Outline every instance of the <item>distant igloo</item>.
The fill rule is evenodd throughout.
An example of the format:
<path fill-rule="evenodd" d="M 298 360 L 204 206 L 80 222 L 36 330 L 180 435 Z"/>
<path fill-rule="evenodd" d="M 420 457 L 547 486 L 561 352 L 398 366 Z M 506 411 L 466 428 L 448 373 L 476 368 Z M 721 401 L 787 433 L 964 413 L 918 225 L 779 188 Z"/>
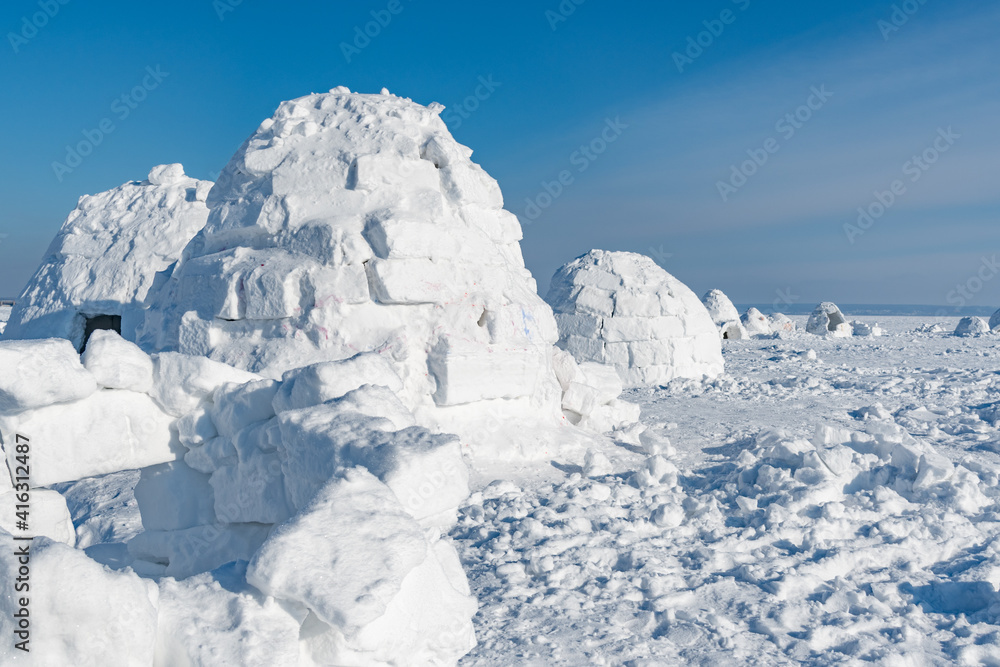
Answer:
<path fill-rule="evenodd" d="M 712 289 L 703 296 L 701 300 L 718 329 L 722 339 L 745 339 L 750 336 L 741 323 L 738 311 L 729 298 L 720 289 Z"/>
<path fill-rule="evenodd" d="M 989 321 L 989 327 L 992 331 L 996 332 L 1000 327 L 1000 310 L 997 310 L 991 317 Z"/>
<path fill-rule="evenodd" d="M 40 267 L 29 281 L 12 310 L 4 335 L 5 339 L 67 338 L 80 350 L 91 332 L 97 329 L 114 329 L 127 335 L 141 319 L 144 301 L 158 274 L 179 259 L 185 246 L 206 223 L 209 209 L 204 205 L 213 182 L 186 177 L 180 164 L 154 166 L 146 181 L 133 181 L 99 194 L 81 197 L 76 208 L 68 217 L 47 251 Z"/>
<path fill-rule="evenodd" d="M 850 337 L 854 331 L 838 307 L 833 302 L 824 302 L 819 304 L 810 316 L 806 326 L 807 332 L 815 335 L 837 337 Z"/>
<path fill-rule="evenodd" d="M 955 336 L 977 336 L 990 333 L 991 329 L 986 320 L 980 317 L 963 317 L 959 322 L 954 332 Z"/>
<path fill-rule="evenodd" d="M 796 331 L 797 327 L 794 321 L 786 315 L 782 313 L 772 313 L 769 317 L 771 327 L 774 332 L 783 333 L 788 333 Z"/>
<path fill-rule="evenodd" d="M 504 209 L 499 184 L 471 159 L 472 150 L 457 143 L 440 117 L 441 105 L 424 106 L 390 94 L 356 94 L 343 87 L 285 102 L 245 142 L 222 171 L 208 199 L 209 219 L 150 303 L 138 341 L 144 348 L 203 356 L 275 379 L 297 368 L 373 351 L 390 362 L 403 381 L 399 397 L 421 423 L 475 439 L 509 443 L 530 440 L 551 448 L 544 434 L 523 427 L 524 422 L 562 425 L 560 385 L 552 366 L 553 345 L 559 336 L 551 310 L 539 296 L 520 252 L 521 228 L 516 216 Z"/>
<path fill-rule="evenodd" d="M 559 327 L 559 346 L 571 353 L 578 362 L 597 362 L 614 365 L 626 387 L 651 386 L 677 378 L 716 377 L 723 371 L 720 337 L 707 310 L 691 290 L 656 264 L 652 259 L 635 253 L 592 250 L 560 268 L 554 276 L 546 299 L 552 305 Z"/>
<path fill-rule="evenodd" d="M 771 335 L 773 331 L 770 320 L 765 316 L 756 308 L 750 307 L 742 317 L 740 321 L 750 336 L 758 336 Z"/>

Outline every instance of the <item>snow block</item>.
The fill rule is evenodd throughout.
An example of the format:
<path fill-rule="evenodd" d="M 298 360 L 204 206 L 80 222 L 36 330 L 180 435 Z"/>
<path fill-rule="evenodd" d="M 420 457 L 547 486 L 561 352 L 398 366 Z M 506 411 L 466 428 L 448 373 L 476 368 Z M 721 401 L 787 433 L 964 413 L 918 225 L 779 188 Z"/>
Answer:
<path fill-rule="evenodd" d="M 435 402 L 441 406 L 464 404 L 495 398 L 513 398 L 530 395 L 534 389 L 539 365 L 539 351 L 535 348 L 516 348 L 485 344 L 452 338 L 443 338 L 432 348 L 428 358 L 428 367 L 437 382 L 437 389 L 434 395 Z M 483 382 L 483 377 L 490 377 L 490 382 Z"/>
<path fill-rule="evenodd" d="M 182 451 L 171 433 L 173 418 L 161 410 L 147 395 L 121 390 L 102 390 L 80 401 L 63 405 L 55 405 L 10 416 L 0 416 L 0 429 L 5 443 L 14 442 L 16 432 L 30 437 L 32 446 L 31 485 L 37 487 L 119 471 L 146 467 L 176 459 Z M 15 465 L 13 449 L 6 445 L 9 465 Z"/>
<path fill-rule="evenodd" d="M 153 382 L 153 363 L 151 358 L 135 344 L 125 340 L 116 332 L 109 330 L 99 330 L 93 332 L 81 357 L 83 365 L 90 371 L 101 386 L 110 389 L 123 389 L 146 394 L 151 390 Z"/>
<path fill-rule="evenodd" d="M 341 397 L 365 384 L 382 385 L 398 393 L 402 388 L 402 383 L 390 360 L 376 353 L 363 353 L 341 361 L 324 362 L 289 371 L 283 375 L 282 383 L 273 400 L 273 408 L 276 413 L 313 406 Z"/>
<path fill-rule="evenodd" d="M 427 558 L 428 547 L 419 524 L 406 513 L 390 489 L 366 471 L 355 469 L 346 472 L 343 478 L 331 480 L 299 514 L 277 528 L 250 561 L 246 580 L 267 595 L 304 604 L 324 622 L 350 636 L 385 613 L 390 603 L 399 592 L 404 578 Z"/>
<path fill-rule="evenodd" d="M 166 412 L 179 417 L 196 409 L 204 398 L 211 396 L 219 386 L 227 382 L 241 384 L 262 379 L 258 376 L 210 359 L 171 352 L 164 352 L 154 356 L 154 376 L 153 387 L 150 394 L 163 408 Z"/>
<path fill-rule="evenodd" d="M 0 341 L 0 368 L 6 369 L 0 375 L 0 413 L 10 413 L 39 408 L 58 403 L 65 403 L 85 398 L 97 391 L 97 381 L 81 364 L 79 355 L 70 342 L 62 339 L 48 339 L 35 341 L 22 341 L 6 340 Z"/>
<path fill-rule="evenodd" d="M 99 665 L 153 665 L 157 620 L 157 588 L 155 583 L 142 579 L 130 571 L 113 571 L 89 558 L 83 552 L 45 538 L 37 538 L 31 545 L 30 565 L 31 571 L 30 612 L 31 623 L 30 654 L 15 649 L 14 615 L 18 610 L 18 596 L 11 594 L 0 596 L 0 631 L 6 639 L 0 643 L 0 662 L 6 665 L 79 665 L 85 663 Z M 0 571 L 5 582 L 12 582 L 16 578 L 19 565 L 16 549 L 24 543 L 15 542 L 9 534 L 0 533 Z"/>
<path fill-rule="evenodd" d="M 76 545 L 76 531 L 65 500 L 58 492 L 46 489 L 34 489 L 30 496 L 29 531 L 17 530 L 16 523 L 16 513 L 19 502 L 15 491 L 0 492 L 0 529 L 19 536 L 43 536 L 72 547 Z"/>

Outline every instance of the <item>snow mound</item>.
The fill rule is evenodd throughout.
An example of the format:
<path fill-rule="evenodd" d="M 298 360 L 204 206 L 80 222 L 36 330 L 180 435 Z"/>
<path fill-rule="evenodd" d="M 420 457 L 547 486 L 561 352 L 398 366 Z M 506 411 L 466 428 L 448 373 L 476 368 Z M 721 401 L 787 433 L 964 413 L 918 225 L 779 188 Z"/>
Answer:
<path fill-rule="evenodd" d="M 208 222 L 189 245 L 163 287 L 150 296 L 150 307 L 138 339 L 145 349 L 174 351 L 206 357 L 274 379 L 295 368 L 375 351 L 393 367 L 403 386 L 397 394 L 423 425 L 469 436 L 482 434 L 482 416 L 488 412 L 505 426 L 488 436 L 509 451 L 511 443 L 535 439 L 541 451 L 544 429 L 512 429 L 508 423 L 532 423 L 551 428 L 562 423 L 559 386 L 551 365 L 557 327 L 521 257 L 518 218 L 504 209 L 498 183 L 470 159 L 472 151 L 454 141 L 440 117 L 441 105 L 424 106 L 389 94 L 365 95 L 340 88 L 282 103 L 232 157 L 208 197 Z"/>
<path fill-rule="evenodd" d="M 751 307 L 747 311 L 740 319 L 743 326 L 749 335 L 754 336 L 766 336 L 771 335 L 774 331 L 769 318 L 765 316 L 756 308 Z"/>
<path fill-rule="evenodd" d="M 883 335 L 884 331 L 878 323 L 867 323 L 855 320 L 850 323 L 852 328 L 852 333 L 854 336 L 869 337 L 878 337 Z"/>
<path fill-rule="evenodd" d="M 971 336 L 977 336 L 987 334 L 991 332 L 991 328 L 984 318 L 976 317 L 964 317 L 959 321 L 953 335 L 966 337 Z"/>
<path fill-rule="evenodd" d="M 205 202 L 213 183 L 186 177 L 180 164 L 154 166 L 145 182 L 133 181 L 99 194 L 82 197 L 51 244 L 39 268 L 30 280 L 12 310 L 4 335 L 5 339 L 67 338 L 79 349 L 83 346 L 87 328 L 111 328 L 115 317 L 118 329 L 128 331 L 141 319 L 142 305 L 158 273 L 177 261 L 186 245 L 204 225 L 209 215 Z"/>
<path fill-rule="evenodd" d="M 723 363 L 719 334 L 706 309 L 691 290 L 656 264 L 651 258 L 634 253 L 593 250 L 560 268 L 553 277 L 547 299 L 555 312 L 560 334 L 559 346 L 571 353 L 577 362 L 596 362 L 615 366 L 625 387 L 651 386 L 679 378 L 715 377 L 723 372 Z"/>
<path fill-rule="evenodd" d="M 806 326 L 806 332 L 817 335 L 835 337 L 850 337 L 853 333 L 852 327 L 847 321 L 840 309 L 832 302 L 824 302 L 819 304 L 810 316 Z"/>

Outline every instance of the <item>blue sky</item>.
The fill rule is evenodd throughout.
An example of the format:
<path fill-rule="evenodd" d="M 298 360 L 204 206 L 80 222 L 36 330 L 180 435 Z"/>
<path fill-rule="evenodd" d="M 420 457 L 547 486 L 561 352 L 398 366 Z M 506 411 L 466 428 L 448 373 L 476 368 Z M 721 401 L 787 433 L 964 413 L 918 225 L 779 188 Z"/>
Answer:
<path fill-rule="evenodd" d="M 610 3 L 599 0 L 476 3 L 399 0 L 398 11 L 365 48 L 345 56 L 341 45 L 391 2 L 291 3 L 244 0 L 183 0 L 161 3 L 8 0 L 0 10 L 0 84 L 6 144 L 0 166 L 0 295 L 17 295 L 78 197 L 142 178 L 153 164 L 182 161 L 188 173 L 205 179 L 222 168 L 239 144 L 281 101 L 339 85 L 375 93 L 383 87 L 423 103 L 442 102 L 454 134 L 502 185 L 507 205 L 525 224 L 524 256 L 543 294 L 556 267 L 593 247 L 648 253 L 699 293 L 718 286 L 738 302 L 814 301 L 1000 306 L 1000 275 L 979 269 L 1000 252 L 1000 86 L 1000 8 L 995 3 L 925 0 L 822 3 L 746 0 L 687 3 Z M 58 179 L 52 164 L 108 118 L 115 127 L 78 166 Z M 895 180 L 900 194 L 866 229 L 857 226 L 859 207 L 878 212 L 877 193 L 891 192 Z M 155 85 L 125 118 L 117 98 L 145 80 Z M 495 82 L 483 100 L 471 100 L 483 78 Z M 162 72 L 159 81 L 147 77 L 147 66 Z M 914 163 L 926 150 L 933 163 Z M 733 167 L 751 175 L 733 180 Z"/>

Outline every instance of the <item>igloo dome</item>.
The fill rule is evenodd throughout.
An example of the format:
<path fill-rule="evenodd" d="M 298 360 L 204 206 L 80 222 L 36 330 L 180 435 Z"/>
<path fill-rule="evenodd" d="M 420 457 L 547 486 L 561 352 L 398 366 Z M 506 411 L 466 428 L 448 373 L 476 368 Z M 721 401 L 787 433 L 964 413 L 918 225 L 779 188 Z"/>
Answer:
<path fill-rule="evenodd" d="M 546 299 L 552 305 L 559 327 L 559 346 L 571 353 L 578 362 L 596 362 L 614 365 L 626 387 L 655 385 L 676 378 L 715 377 L 723 372 L 720 336 L 707 310 L 690 289 L 660 267 L 649 257 L 634 253 L 593 250 L 560 268 L 554 276 Z"/>
<path fill-rule="evenodd" d="M 208 198 L 209 219 L 151 302 L 138 342 L 151 351 L 166 350 L 207 357 L 273 379 L 302 366 L 374 352 L 389 360 L 402 380 L 401 398 L 423 424 L 469 434 L 468 420 L 489 416 L 488 437 L 509 427 L 509 416 L 561 424 L 560 386 L 551 365 L 557 325 L 523 262 L 519 246 L 521 230 L 517 217 L 504 209 L 499 184 L 470 159 L 472 151 L 456 142 L 439 116 L 441 105 L 424 106 L 389 94 L 355 94 L 343 87 L 283 103 L 234 154 Z"/>
<path fill-rule="evenodd" d="M 833 302 L 824 302 L 819 304 L 810 316 L 806 326 L 807 332 L 820 336 L 843 337 L 850 337 L 853 333 L 852 327 L 838 307 Z"/>
<path fill-rule="evenodd" d="M 733 340 L 746 339 L 750 335 L 742 323 L 737 309 L 730 299 L 720 289 L 712 289 L 702 297 L 702 302 L 719 331 L 721 338 Z"/>
<path fill-rule="evenodd" d="M 11 312 L 4 335 L 5 339 L 67 338 L 80 350 L 91 330 L 101 329 L 131 330 L 141 321 L 144 301 L 158 273 L 177 261 L 186 245 L 205 224 L 209 216 L 205 202 L 213 182 L 186 177 L 180 164 L 154 166 L 146 181 L 133 181 L 99 194 L 82 197 L 51 244 L 39 268 L 29 281 Z"/>
<path fill-rule="evenodd" d="M 990 333 L 991 329 L 986 320 L 980 317 L 964 317 L 959 322 L 954 332 L 956 336 L 977 336 Z"/>

